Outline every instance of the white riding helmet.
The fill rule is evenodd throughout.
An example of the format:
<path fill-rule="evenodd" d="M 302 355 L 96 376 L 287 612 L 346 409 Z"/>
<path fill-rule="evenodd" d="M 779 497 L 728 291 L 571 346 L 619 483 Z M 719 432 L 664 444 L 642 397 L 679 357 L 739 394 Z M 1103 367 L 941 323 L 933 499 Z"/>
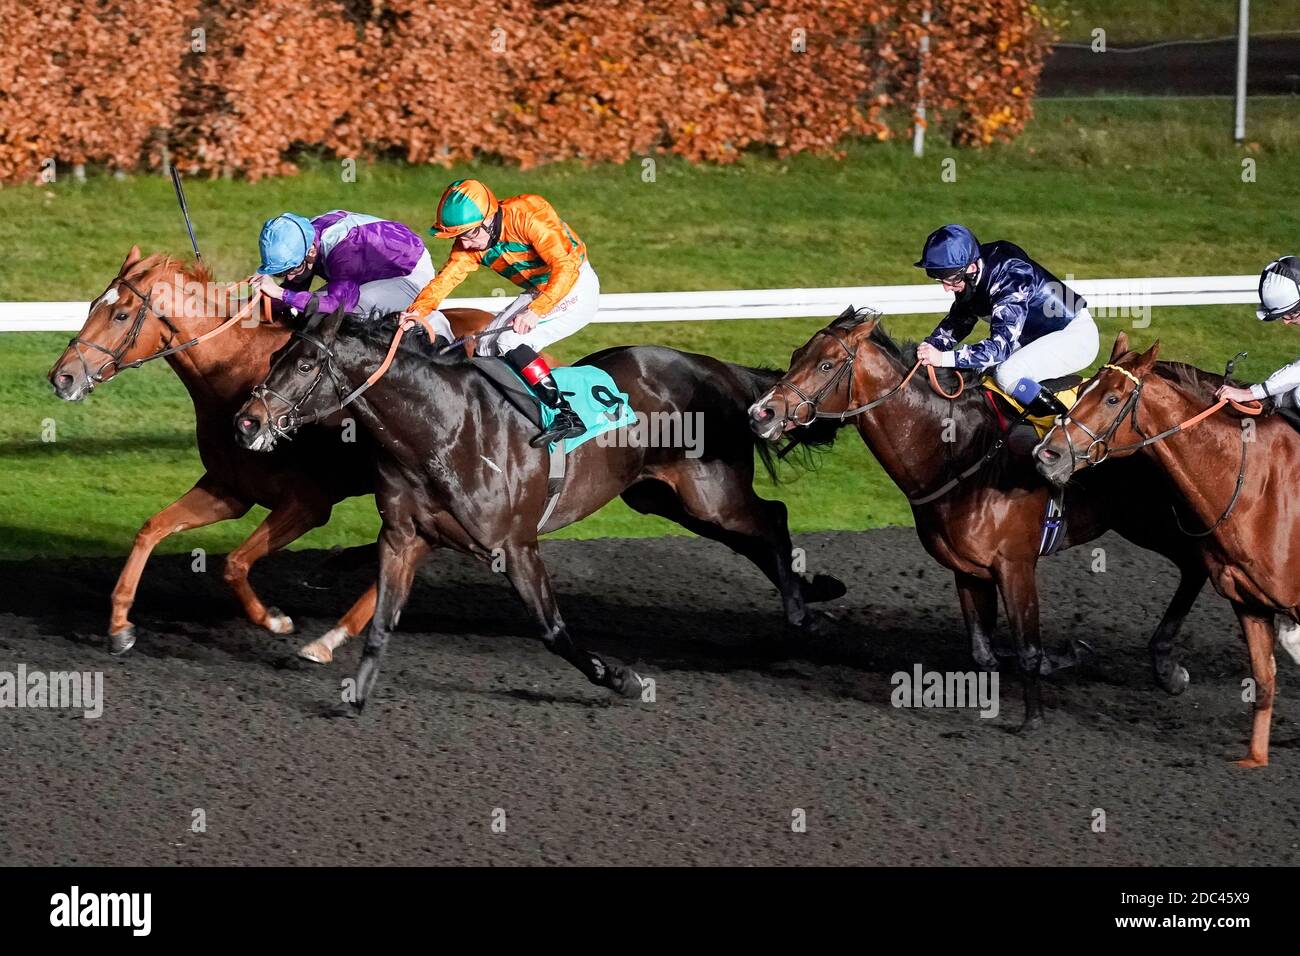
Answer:
<path fill-rule="evenodd" d="M 1264 321 L 1272 321 L 1300 310 L 1300 260 L 1293 256 L 1284 256 L 1270 263 L 1261 274 L 1259 288 L 1261 307 L 1257 309 L 1257 318 Z"/>

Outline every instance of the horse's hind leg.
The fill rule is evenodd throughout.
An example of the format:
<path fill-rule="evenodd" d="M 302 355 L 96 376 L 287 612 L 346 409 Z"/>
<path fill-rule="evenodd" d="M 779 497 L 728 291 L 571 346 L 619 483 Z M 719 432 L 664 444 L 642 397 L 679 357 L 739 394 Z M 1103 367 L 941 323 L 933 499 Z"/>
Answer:
<path fill-rule="evenodd" d="M 1234 604 L 1248 648 L 1255 687 L 1252 733 L 1247 757 L 1236 762 L 1238 766 L 1252 768 L 1267 766 L 1269 761 L 1269 743 L 1275 694 L 1276 661 L 1274 655 L 1275 634 L 1272 614 L 1262 615 L 1252 613 L 1240 605 Z"/>
<path fill-rule="evenodd" d="M 108 643 L 111 654 L 124 654 L 135 642 L 134 626 L 128 618 L 144 568 L 153 550 L 166 537 L 179 532 L 241 517 L 249 510 L 252 504 L 220 487 L 210 475 L 205 474 L 195 486 L 174 502 L 148 519 L 138 531 L 132 549 L 113 591 Z"/>
<path fill-rule="evenodd" d="M 574 643 L 560 615 L 549 576 L 536 541 L 508 545 L 505 553 L 506 573 L 519 596 L 539 624 L 546 647 L 575 666 L 594 684 L 608 688 L 626 697 L 635 697 L 641 694 L 643 685 L 640 677 L 631 668 L 611 662 Z"/>
<path fill-rule="evenodd" d="M 302 497 L 290 497 L 288 501 L 277 505 L 245 541 L 227 556 L 224 574 L 225 580 L 235 593 L 251 621 L 277 634 L 288 634 L 294 630 L 292 619 L 275 608 L 267 608 L 260 600 L 247 579 L 252 565 L 267 555 L 282 548 L 312 529 L 323 525 L 329 518 L 331 507 L 328 502 L 310 501 Z"/>
<path fill-rule="evenodd" d="M 986 671 L 996 671 L 999 665 L 992 643 L 997 621 L 997 588 L 992 582 L 956 572 L 955 580 L 961 607 L 970 639 L 972 656 L 980 669 Z"/>
<path fill-rule="evenodd" d="M 383 654 L 392 631 L 397 625 L 402 610 L 408 598 L 416 570 L 432 546 L 411 526 L 399 528 L 386 524 L 381 531 L 379 543 L 380 572 L 375 609 L 368 629 L 362 657 L 356 679 L 356 698 L 352 703 L 355 711 L 361 712 L 374 687 Z"/>
<path fill-rule="evenodd" d="M 1175 654 L 1175 642 L 1185 620 L 1200 592 L 1208 576 L 1202 564 L 1198 563 L 1182 565 L 1180 582 L 1170 603 L 1160 622 L 1153 633 L 1149 643 L 1154 675 L 1158 684 L 1171 695 L 1181 694 L 1189 684 L 1189 675 L 1186 669 L 1179 663 Z"/>
<path fill-rule="evenodd" d="M 755 494 L 750 483 L 732 472 L 711 470 L 704 477 L 666 473 L 662 478 L 641 481 L 625 490 L 622 497 L 635 510 L 665 517 L 701 536 L 721 542 L 753 562 L 780 591 L 787 622 L 794 627 L 803 627 L 809 620 L 805 590 L 815 586 L 828 593 L 816 595 L 819 600 L 843 594 L 842 584 L 827 576 L 821 576 L 811 585 L 806 584 L 792 569 L 792 547 L 789 535 L 785 504 L 766 500 Z"/>

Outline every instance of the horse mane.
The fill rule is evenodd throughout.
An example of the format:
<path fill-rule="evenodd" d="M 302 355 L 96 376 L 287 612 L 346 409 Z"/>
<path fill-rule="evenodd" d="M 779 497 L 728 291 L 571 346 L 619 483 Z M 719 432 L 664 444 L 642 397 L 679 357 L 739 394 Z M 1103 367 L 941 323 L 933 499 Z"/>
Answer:
<path fill-rule="evenodd" d="M 1215 394 L 1225 381 L 1222 375 L 1206 371 L 1186 363 L 1157 361 L 1151 369 L 1155 374 L 1196 398 L 1211 404 L 1217 401 Z"/>
<path fill-rule="evenodd" d="M 375 319 L 348 315 L 344 317 L 338 333 L 340 337 L 346 337 L 374 349 L 381 359 L 387 352 L 398 327 L 399 313 L 391 313 Z M 460 347 L 445 353 L 438 353 L 429 347 L 427 336 L 407 333 L 399 346 L 396 358 L 407 356 L 418 359 L 421 363 L 447 366 L 469 364 L 469 359 Z"/>
<path fill-rule="evenodd" d="M 904 375 L 917 363 L 917 352 L 920 343 L 912 340 L 896 341 L 889 335 L 882 321 L 877 323 L 868 336 L 868 341 L 875 345 L 896 363 Z M 981 370 L 950 368 L 941 370 L 958 375 L 965 389 L 978 384 L 983 374 Z M 973 390 L 971 395 L 979 395 Z"/>

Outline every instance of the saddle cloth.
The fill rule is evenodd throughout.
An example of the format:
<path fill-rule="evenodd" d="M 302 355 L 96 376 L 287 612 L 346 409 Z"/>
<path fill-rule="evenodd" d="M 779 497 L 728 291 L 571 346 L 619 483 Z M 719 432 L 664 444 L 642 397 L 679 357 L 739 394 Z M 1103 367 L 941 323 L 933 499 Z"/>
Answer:
<path fill-rule="evenodd" d="M 564 442 L 566 454 L 590 440 L 604 433 L 637 422 L 636 414 L 628 402 L 628 395 L 620 391 L 611 376 L 603 370 L 594 366 L 579 365 L 553 368 L 553 374 L 557 387 L 566 397 L 587 428 L 583 434 Z M 476 358 L 471 361 L 497 386 L 514 406 L 526 415 L 539 431 L 548 426 L 557 413 L 540 402 L 510 364 L 499 358 Z"/>

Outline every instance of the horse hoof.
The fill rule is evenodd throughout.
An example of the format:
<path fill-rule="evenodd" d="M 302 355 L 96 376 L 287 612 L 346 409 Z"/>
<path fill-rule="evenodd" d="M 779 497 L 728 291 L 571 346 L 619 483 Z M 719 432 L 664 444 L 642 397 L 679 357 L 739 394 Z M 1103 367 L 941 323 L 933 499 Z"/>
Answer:
<path fill-rule="evenodd" d="M 643 678 L 630 668 L 621 667 L 616 670 L 614 675 L 615 679 L 612 685 L 612 689 L 624 698 L 631 699 L 641 697 L 644 686 Z"/>
<path fill-rule="evenodd" d="M 984 651 L 972 652 L 972 658 L 978 670 L 985 672 L 995 672 L 999 670 L 1000 666 L 998 658 L 990 649 Z"/>
<path fill-rule="evenodd" d="M 319 639 L 301 647 L 298 652 L 298 657 L 319 664 L 327 664 L 332 662 L 333 658 L 332 651 Z"/>
<path fill-rule="evenodd" d="M 1171 696 L 1177 696 L 1184 692 L 1190 683 L 1190 675 L 1186 668 L 1179 665 L 1167 676 L 1158 676 L 1158 680 L 1163 689 Z"/>
<path fill-rule="evenodd" d="M 810 603 L 822 602 L 836 599 L 847 594 L 847 589 L 843 582 L 833 576 L 819 573 L 813 576 L 811 581 L 804 580 L 802 588 L 804 600 Z"/>
<path fill-rule="evenodd" d="M 1236 766 L 1241 768 L 1250 769 L 1264 768 L 1268 766 L 1268 757 L 1260 758 L 1252 757 L 1248 757 L 1231 762 Z"/>
<path fill-rule="evenodd" d="M 348 703 L 341 702 L 322 708 L 322 716 L 332 719 L 355 719 L 361 715 L 364 704 Z"/>
<path fill-rule="evenodd" d="M 349 635 L 343 627 L 335 627 L 319 638 L 300 648 L 298 656 L 322 665 L 333 661 L 333 651 L 346 641 Z"/>
<path fill-rule="evenodd" d="M 137 640 L 134 625 L 128 625 L 127 627 L 115 633 L 109 635 L 107 641 L 107 649 L 112 656 L 120 656 L 126 654 L 134 645 Z"/>
<path fill-rule="evenodd" d="M 1030 718 L 1026 718 L 1014 733 L 1020 736 L 1030 736 L 1042 728 L 1043 722 L 1042 716 L 1035 716 Z"/>
<path fill-rule="evenodd" d="M 294 625 L 291 618 L 272 606 L 267 609 L 267 616 L 263 625 L 271 632 L 278 635 L 286 635 L 294 632 Z"/>

